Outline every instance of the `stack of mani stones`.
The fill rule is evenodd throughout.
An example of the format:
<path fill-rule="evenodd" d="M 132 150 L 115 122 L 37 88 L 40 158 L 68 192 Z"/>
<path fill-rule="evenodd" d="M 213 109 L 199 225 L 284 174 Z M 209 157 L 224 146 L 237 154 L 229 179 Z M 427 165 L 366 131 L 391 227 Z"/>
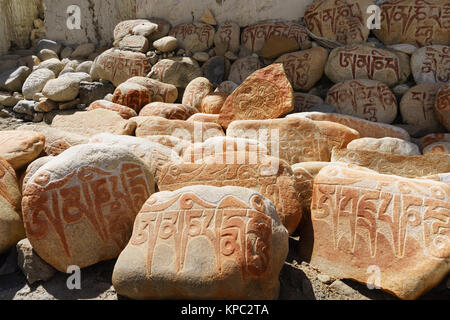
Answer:
<path fill-rule="evenodd" d="M 299 255 L 313 266 L 334 278 L 368 282 L 367 268 L 377 266 L 381 271 L 380 288 L 402 299 L 416 299 L 445 279 L 450 269 L 450 37 L 448 1 L 388 0 L 381 7 L 381 29 L 370 31 L 365 23 L 372 0 L 317 0 L 308 7 L 302 22 L 264 22 L 242 28 L 231 21 L 217 25 L 212 17 L 206 22 L 187 23 L 172 27 L 164 18 L 121 21 L 114 30 L 114 47 L 105 51 L 87 43 L 74 50 L 49 40 L 40 40 L 36 54 L 13 60 L 21 64 L 0 74 L 0 112 L 30 121 L 50 123 L 20 126 L 17 130 L 0 131 L 0 254 L 27 237 L 36 255 L 61 273 L 73 265 L 84 268 L 106 260 L 117 259 L 111 282 L 119 295 L 137 299 L 277 299 L 279 291 L 279 275 L 289 251 L 289 235 L 300 234 Z M 399 13 L 421 9 L 424 18 L 413 19 Z M 332 19 L 325 19 L 332 9 L 339 13 Z"/>

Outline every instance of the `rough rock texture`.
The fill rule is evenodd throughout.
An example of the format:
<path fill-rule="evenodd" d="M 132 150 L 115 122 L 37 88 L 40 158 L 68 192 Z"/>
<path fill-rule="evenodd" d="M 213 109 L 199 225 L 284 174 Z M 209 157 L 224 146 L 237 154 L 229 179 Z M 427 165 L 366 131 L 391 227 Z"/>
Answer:
<path fill-rule="evenodd" d="M 156 116 L 165 118 L 171 120 L 186 120 L 192 116 L 192 115 L 197 113 L 197 109 L 181 104 L 172 104 L 160 102 L 155 102 L 147 105 L 140 111 L 139 116 Z"/>
<path fill-rule="evenodd" d="M 419 148 L 416 144 L 400 139 L 387 137 L 378 139 L 374 138 L 362 138 L 351 141 L 347 146 L 347 150 L 357 150 L 376 151 L 382 153 L 403 155 L 408 156 L 421 155 Z"/>
<path fill-rule="evenodd" d="M 25 188 L 22 203 L 24 222 L 28 239 L 36 252 L 42 259 L 61 272 L 65 272 L 70 265 L 76 265 L 82 268 L 99 262 L 117 257 L 125 246 L 131 234 L 133 222 L 142 205 L 154 191 L 154 177 L 145 164 L 127 148 L 100 144 L 86 144 L 73 147 L 44 165 L 31 177 Z"/>
<path fill-rule="evenodd" d="M 221 188 L 201 186 L 194 186 L 181 189 L 174 192 L 161 192 L 154 195 L 148 200 L 137 217 L 132 238 L 116 263 L 113 275 L 113 285 L 119 294 L 136 299 L 272 299 L 279 297 L 279 283 L 278 276 L 287 255 L 288 247 L 288 235 L 286 229 L 282 226 L 272 203 L 266 198 L 253 190 L 235 187 L 225 187 Z M 159 238 L 153 237 L 161 226 L 151 222 L 169 215 L 180 222 L 172 226 L 180 231 L 191 225 L 190 237 L 180 238 L 176 236 L 178 232 L 173 229 L 166 236 Z M 192 223 L 200 224 L 205 221 L 203 228 L 192 229 Z M 236 235 L 232 230 L 238 225 L 244 226 Z M 216 232 L 222 233 L 222 241 L 216 242 Z"/>
<path fill-rule="evenodd" d="M 30 163 L 39 156 L 44 147 L 45 141 L 45 136 L 41 133 L 30 131 L 17 131 L 10 130 L 6 131 L 0 131 L 0 157 L 4 159 L 15 169 L 20 169 Z"/>
<path fill-rule="evenodd" d="M 135 110 L 126 106 L 108 101 L 106 100 L 98 100 L 94 102 L 88 107 L 87 111 L 89 111 L 97 109 L 104 109 L 116 112 L 123 118 L 125 119 L 129 119 L 137 116 L 137 114 Z"/>
<path fill-rule="evenodd" d="M 303 230 L 302 238 L 306 239 L 300 248 L 304 257 L 323 272 L 337 278 L 350 278 L 363 283 L 374 284 L 370 275 L 376 267 L 381 277 L 378 284 L 381 288 L 403 299 L 415 299 L 439 283 L 449 271 L 449 243 L 445 228 L 438 228 L 440 217 L 448 215 L 450 201 L 450 188 L 448 184 L 426 180 L 417 180 L 379 174 L 337 166 L 329 166 L 320 171 L 314 181 L 310 222 Z"/>
<path fill-rule="evenodd" d="M 185 88 L 193 80 L 203 75 L 202 71 L 197 61 L 187 57 L 176 57 L 178 58 L 164 59 L 162 60 L 152 67 L 150 75 L 149 74 L 150 78 L 166 83 L 173 85 L 179 88 Z"/>
<path fill-rule="evenodd" d="M 436 95 L 435 107 L 434 109 L 437 116 L 442 125 L 444 125 L 449 132 L 450 130 L 450 84 L 449 84 L 442 86 L 439 90 Z"/>
<path fill-rule="evenodd" d="M 416 50 L 411 57 L 411 68 L 414 79 L 418 85 L 425 82 L 430 82 L 444 84 L 448 83 L 450 80 L 450 68 L 448 62 L 450 58 L 450 46 L 436 45 L 432 45 Z"/>

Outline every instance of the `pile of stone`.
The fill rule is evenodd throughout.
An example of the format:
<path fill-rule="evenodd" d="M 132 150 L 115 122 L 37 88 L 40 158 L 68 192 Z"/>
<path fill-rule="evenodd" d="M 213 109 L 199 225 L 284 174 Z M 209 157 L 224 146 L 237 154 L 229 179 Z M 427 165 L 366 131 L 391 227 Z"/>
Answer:
<path fill-rule="evenodd" d="M 318 0 L 308 7 L 303 24 L 292 22 L 262 22 L 242 29 L 232 21 L 217 25 L 210 11 L 198 22 L 172 26 L 164 19 L 129 20 L 115 26 L 113 48 L 102 51 L 87 43 L 72 51 L 48 40 L 39 42 L 37 56 L 23 57 L 30 65 L 17 67 L 0 75 L 0 86 L 9 93 L 0 95 L 0 103 L 36 122 L 53 112 L 50 126 L 25 125 L 14 131 L 0 131 L 0 199 L 0 249 L 1 253 L 26 236 L 36 255 L 62 273 L 72 264 L 83 268 L 105 260 L 118 258 L 111 281 L 119 295 L 140 299 L 276 299 L 279 292 L 278 276 L 288 253 L 288 235 L 299 234 L 301 257 L 334 279 L 350 279 L 369 284 L 371 270 L 379 270 L 378 287 L 403 299 L 416 299 L 443 280 L 450 270 L 450 103 L 450 31 L 431 18 L 410 21 L 407 28 L 398 28 L 399 20 L 383 19 L 374 39 L 366 25 L 366 9 L 373 1 Z M 432 7 L 417 0 L 395 0 L 382 3 L 383 16 L 407 6 L 431 10 L 448 10 L 448 2 L 438 0 Z M 334 19 L 323 19 L 329 8 L 348 12 Z M 52 111 L 71 109 L 87 110 L 58 115 Z M 427 26 L 434 34 L 415 32 Z"/>

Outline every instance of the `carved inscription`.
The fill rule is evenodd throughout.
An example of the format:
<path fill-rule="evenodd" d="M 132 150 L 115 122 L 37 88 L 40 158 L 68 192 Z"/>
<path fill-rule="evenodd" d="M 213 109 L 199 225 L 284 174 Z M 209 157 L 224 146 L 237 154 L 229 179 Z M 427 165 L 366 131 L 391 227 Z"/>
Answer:
<path fill-rule="evenodd" d="M 421 65 L 421 73 L 430 76 L 437 83 L 446 83 L 450 81 L 450 47 L 443 46 L 439 49 L 432 47 L 426 47 L 425 50 L 424 58 Z M 450 12 L 450 6 L 449 9 Z"/>
<path fill-rule="evenodd" d="M 4 181 L 7 177 L 5 176 L 9 175 L 13 177 L 15 177 L 15 173 L 14 171 L 6 161 L 2 159 L 0 159 L 0 197 L 4 198 L 7 201 L 14 207 L 17 205 L 14 200 L 12 195 L 10 194 Z"/>
<path fill-rule="evenodd" d="M 183 272 L 188 247 L 190 242 L 197 238 L 203 238 L 210 242 L 213 251 L 216 270 L 221 274 L 225 261 L 233 260 L 240 268 L 244 277 L 258 277 L 264 275 L 268 268 L 271 251 L 272 219 L 264 213 L 265 209 L 263 200 L 258 196 L 252 197 L 250 206 L 231 195 L 226 197 L 216 204 L 207 202 L 193 193 L 186 192 L 178 195 L 166 202 L 160 204 L 156 196 L 151 197 L 144 206 L 136 219 L 133 233 L 130 244 L 136 246 L 147 245 L 147 276 L 151 278 L 155 249 L 160 245 L 168 245 L 174 249 L 174 264 L 176 273 Z"/>

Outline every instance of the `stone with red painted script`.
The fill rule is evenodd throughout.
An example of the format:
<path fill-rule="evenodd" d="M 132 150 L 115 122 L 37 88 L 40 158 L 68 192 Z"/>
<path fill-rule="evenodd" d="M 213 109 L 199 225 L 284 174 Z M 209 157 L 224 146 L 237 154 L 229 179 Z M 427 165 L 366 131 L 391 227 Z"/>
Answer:
<path fill-rule="evenodd" d="M 346 45 L 348 46 L 335 48 L 330 54 L 325 67 L 325 73 L 329 79 L 336 83 L 347 80 L 360 79 L 366 79 L 377 80 L 382 82 L 389 86 L 405 82 L 410 74 L 410 60 L 401 53 L 396 54 L 395 52 L 378 48 L 371 47 L 366 45 Z"/>
<path fill-rule="evenodd" d="M 308 111 L 315 106 L 324 104 L 324 103 L 323 99 L 318 96 L 310 94 L 299 92 L 294 92 L 294 98 L 295 100 L 293 113 L 306 112 Z"/>
<path fill-rule="evenodd" d="M 127 244 L 131 235 L 133 222 L 141 207 L 154 191 L 154 177 L 146 165 L 129 148 L 100 144 L 84 144 L 69 149 L 42 166 L 28 181 L 25 187 L 22 203 L 23 216 L 27 237 L 38 255 L 48 263 L 61 272 L 66 272 L 69 265 L 75 265 L 81 268 L 89 266 L 98 262 L 116 258 Z"/>
<path fill-rule="evenodd" d="M 145 87 L 150 93 L 152 103 L 153 102 L 158 102 L 173 103 L 177 100 L 178 96 L 178 89 L 173 85 L 156 80 L 145 77 L 137 76 L 138 77 L 133 77 L 127 80 L 127 83 L 133 83 L 138 84 Z"/>
<path fill-rule="evenodd" d="M 445 132 L 446 130 L 439 121 L 434 109 L 437 93 L 440 88 L 440 85 L 435 83 L 422 83 L 411 88 L 403 95 L 400 104 L 400 112 L 402 116 L 403 123 L 413 125 L 416 129 L 422 133 L 421 136 L 432 133 Z"/>
<path fill-rule="evenodd" d="M 288 252 L 288 234 L 277 216 L 275 208 L 272 202 L 259 193 L 249 189 L 233 186 L 219 188 L 210 186 L 190 186 L 171 192 L 166 191 L 154 194 L 142 208 L 136 219 L 131 240 L 119 257 L 115 266 L 112 278 L 113 285 L 118 294 L 135 299 L 277 299 L 280 287 L 278 277 Z"/>
<path fill-rule="evenodd" d="M 228 79 L 228 80 L 236 84 L 241 84 L 252 74 L 256 71 L 262 68 L 262 65 L 258 58 L 253 56 L 248 56 L 237 60 L 231 65 L 230 73 Z"/>
<path fill-rule="evenodd" d="M 98 100 L 94 102 L 88 107 L 87 111 L 89 111 L 97 109 L 104 109 L 116 112 L 117 113 L 123 118 L 125 119 L 129 119 L 137 116 L 137 114 L 135 110 L 129 107 L 106 100 Z"/>
<path fill-rule="evenodd" d="M 448 13 L 450 9 L 450 3 L 446 0 L 435 0 L 431 1 L 413 0 L 392 0 L 383 2 L 380 6 L 381 11 L 380 15 L 381 19 L 381 23 L 380 28 L 375 28 L 373 31 L 377 38 L 387 45 L 394 44 L 411 44 L 419 47 L 436 44 L 446 45 L 450 45 L 450 30 L 448 27 Z"/>
<path fill-rule="evenodd" d="M 124 82 L 118 86 L 115 90 L 112 98 L 112 102 L 118 104 L 126 106 L 138 112 L 146 105 L 153 101 L 151 99 L 151 94 L 147 88 L 139 84 L 130 82 Z"/>
<path fill-rule="evenodd" d="M 255 72 L 244 81 L 226 100 L 221 110 L 219 121 L 222 126 L 227 128 L 232 121 L 237 120 L 257 120 L 274 119 L 291 112 L 294 108 L 294 97 L 292 87 L 286 75 L 282 64 L 273 64 Z"/>
<path fill-rule="evenodd" d="M 367 22 L 371 14 L 367 12 L 368 7 L 375 4 L 370 0 L 319 0 L 314 2 L 306 8 L 304 19 L 309 30 L 316 36 L 325 38 L 336 41 L 343 44 L 352 44 L 364 42 L 368 37 L 370 31 L 367 27 Z"/>
<path fill-rule="evenodd" d="M 13 168 L 7 161 L 0 157 L 0 254 L 3 253 L 22 239 L 25 238 L 25 231 L 20 213 L 21 193 L 15 172 Z"/>
<path fill-rule="evenodd" d="M 295 40 L 302 50 L 311 48 L 311 42 L 305 28 L 299 24 L 291 22 L 264 22 L 249 26 L 242 31 L 241 38 L 241 42 L 249 51 L 259 53 L 263 48 L 267 40 L 274 36 L 282 37 L 286 39 L 291 39 Z"/>
<path fill-rule="evenodd" d="M 411 57 L 411 67 L 413 76 L 416 83 L 419 84 L 426 82 L 430 82 L 442 84 L 448 84 L 450 81 L 450 46 L 438 45 L 432 45 L 416 50 Z"/>
<path fill-rule="evenodd" d="M 197 22 L 195 23 L 186 23 L 175 26 L 170 32 L 169 35 L 175 37 L 179 41 L 180 47 L 188 51 L 197 52 L 204 51 L 212 47 L 214 40 L 215 33 L 215 29 L 213 26 L 206 24 Z"/>
<path fill-rule="evenodd" d="M 140 110 L 139 116 L 154 116 L 161 117 L 165 118 L 169 120 L 186 120 L 198 112 L 196 109 L 186 105 L 180 104 L 172 104 L 160 102 L 154 102 L 147 105 Z"/>
<path fill-rule="evenodd" d="M 328 54 L 327 50 L 321 47 L 317 47 L 311 49 L 285 54 L 275 61 L 275 63 L 282 63 L 285 70 L 286 74 L 294 89 L 295 90 L 309 90 L 322 78 L 324 70 L 325 64 L 327 61 Z"/>
<path fill-rule="evenodd" d="M 442 86 L 437 93 L 436 97 L 435 106 L 435 112 L 439 120 L 443 126 L 445 126 L 448 131 L 450 131 L 450 84 L 449 84 Z"/>
<path fill-rule="evenodd" d="M 183 95 L 182 104 L 192 107 L 198 110 L 201 110 L 201 107 L 203 98 L 212 93 L 214 88 L 210 81 L 206 78 L 202 77 L 198 77 L 190 82 L 186 88 Z"/>
<path fill-rule="evenodd" d="M 225 55 L 228 51 L 236 53 L 239 49 L 240 43 L 240 29 L 239 25 L 233 22 L 229 21 L 219 25 L 218 29 L 214 37 L 215 51 L 216 55 L 221 56 Z"/>
<path fill-rule="evenodd" d="M 397 102 L 395 97 L 389 88 L 384 83 L 374 80 L 361 79 L 359 80 L 348 80 L 335 85 L 328 91 L 325 103 L 335 106 L 339 113 L 354 116 L 374 122 L 378 122 L 390 124 L 394 121 L 397 115 Z"/>
<path fill-rule="evenodd" d="M 332 165 L 321 170 L 314 180 L 310 222 L 301 229 L 303 241 L 300 248 L 301 256 L 322 272 L 338 279 L 352 279 L 365 284 L 377 285 L 383 290 L 393 294 L 402 299 L 416 299 L 444 279 L 450 270 L 448 262 L 450 253 L 450 243 L 446 221 L 450 215 L 450 186 L 445 183 L 430 180 L 408 179 L 391 175 L 385 175 Z M 369 275 L 379 274 L 378 280 Z"/>

